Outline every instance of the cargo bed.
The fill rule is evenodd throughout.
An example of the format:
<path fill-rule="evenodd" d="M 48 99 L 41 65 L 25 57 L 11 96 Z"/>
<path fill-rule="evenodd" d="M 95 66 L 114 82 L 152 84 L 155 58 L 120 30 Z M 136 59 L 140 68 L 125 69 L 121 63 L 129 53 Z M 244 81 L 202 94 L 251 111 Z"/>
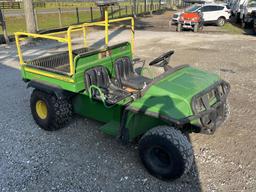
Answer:
<path fill-rule="evenodd" d="M 57 73 L 63 75 L 68 75 L 69 71 L 70 73 L 69 55 L 68 51 L 67 51 L 57 54 L 43 57 L 28 61 L 25 62 L 25 65 L 30 67 L 47 71 Z M 76 55 L 80 54 L 83 54 L 93 50 L 95 49 L 89 48 L 81 48 L 79 49 L 73 50 L 73 59 Z"/>

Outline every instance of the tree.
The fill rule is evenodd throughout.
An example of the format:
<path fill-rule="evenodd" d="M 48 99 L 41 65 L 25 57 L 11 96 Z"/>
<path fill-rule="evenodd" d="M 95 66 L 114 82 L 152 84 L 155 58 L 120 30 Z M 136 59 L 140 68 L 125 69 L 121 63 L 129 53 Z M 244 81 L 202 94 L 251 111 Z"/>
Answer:
<path fill-rule="evenodd" d="M 33 8 L 33 4 L 32 0 L 26 0 L 22 1 L 24 2 L 24 11 L 26 23 L 27 32 L 32 33 L 36 33 L 36 29 L 35 16 L 33 10 L 34 12 Z"/>

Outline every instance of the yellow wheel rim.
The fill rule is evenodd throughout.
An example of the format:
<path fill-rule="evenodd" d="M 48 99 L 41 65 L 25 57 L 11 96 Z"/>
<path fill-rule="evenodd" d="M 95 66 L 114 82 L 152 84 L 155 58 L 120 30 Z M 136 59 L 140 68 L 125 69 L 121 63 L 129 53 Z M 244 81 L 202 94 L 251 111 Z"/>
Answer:
<path fill-rule="evenodd" d="M 41 100 L 38 100 L 36 103 L 36 110 L 38 117 L 42 119 L 46 119 L 48 113 L 47 106 L 45 102 Z"/>

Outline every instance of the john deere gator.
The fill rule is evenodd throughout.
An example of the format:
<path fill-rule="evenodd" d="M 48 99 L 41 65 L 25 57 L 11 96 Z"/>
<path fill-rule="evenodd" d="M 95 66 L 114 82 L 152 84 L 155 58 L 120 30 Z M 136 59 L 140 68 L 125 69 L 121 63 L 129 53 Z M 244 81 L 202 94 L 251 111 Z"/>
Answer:
<path fill-rule="evenodd" d="M 18 53 L 21 65 L 21 76 L 28 86 L 34 89 L 31 96 L 30 103 L 32 116 L 39 127 L 48 131 L 56 130 L 65 126 L 75 114 L 102 122 L 101 131 L 121 140 L 125 144 L 134 141 L 138 141 L 140 158 L 145 167 L 152 175 L 165 180 L 173 180 L 178 178 L 189 171 L 193 162 L 193 151 L 187 135 L 193 132 L 197 133 L 212 134 L 226 120 L 228 113 L 227 97 L 230 89 L 229 84 L 217 75 L 203 71 L 187 65 L 172 67 L 167 64 L 174 51 L 170 50 L 160 56 L 149 63 L 152 69 L 157 68 L 163 68 L 165 72 L 154 78 L 149 78 L 135 72 L 134 64 L 142 60 L 134 59 L 134 17 L 128 17 L 109 20 L 107 8 L 109 4 L 104 3 L 101 5 L 105 12 L 105 20 L 97 22 L 71 26 L 64 32 L 46 34 L 35 34 L 19 32 L 15 34 Z M 27 39 L 41 38 L 55 40 L 67 44 L 68 50 L 54 55 L 46 56 L 30 60 L 24 60 L 20 42 Z M 81 30 L 86 38 L 86 29 L 93 26 L 103 26 L 105 30 L 105 44 L 104 48 L 94 49 L 87 46 L 84 38 L 85 47 L 73 50 L 71 33 Z M 111 23 L 131 21 L 131 42 L 124 42 L 109 46 L 108 37 L 108 28 Z M 65 37 L 60 37 L 61 33 L 65 34 Z"/>

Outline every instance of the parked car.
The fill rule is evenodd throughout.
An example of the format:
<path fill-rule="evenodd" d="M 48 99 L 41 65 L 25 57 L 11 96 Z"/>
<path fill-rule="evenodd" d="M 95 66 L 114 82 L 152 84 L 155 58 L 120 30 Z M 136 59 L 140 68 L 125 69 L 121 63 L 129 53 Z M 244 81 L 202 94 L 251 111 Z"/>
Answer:
<path fill-rule="evenodd" d="M 182 12 L 178 12 L 173 15 L 172 20 L 172 24 L 178 24 L 179 18 L 180 20 L 180 15 L 183 13 L 191 13 L 196 12 L 200 9 L 202 5 L 198 4 L 194 4 L 196 5 L 193 5 L 187 8 Z"/>
<path fill-rule="evenodd" d="M 256 0 L 246 0 L 242 6 L 241 7 L 240 18 L 242 23 L 242 27 L 245 28 L 250 27 L 248 26 L 252 26 L 253 18 L 252 12 L 255 11 L 256 11 Z"/>
<path fill-rule="evenodd" d="M 196 4 L 184 10 L 184 12 L 201 12 L 202 14 L 204 23 L 215 23 L 219 26 L 223 26 L 230 17 L 231 13 L 230 12 L 229 6 L 226 4 L 210 3 L 207 3 L 203 4 Z M 181 12 L 173 14 L 172 23 L 173 23 L 177 24 L 180 18 L 180 15 L 183 13 Z"/>
<path fill-rule="evenodd" d="M 201 12 L 185 12 L 180 15 L 180 18 L 178 22 L 177 29 L 175 29 L 179 32 L 183 30 L 184 29 L 191 29 L 195 32 L 198 32 L 199 28 L 201 31 L 203 28 L 203 21 Z"/>

